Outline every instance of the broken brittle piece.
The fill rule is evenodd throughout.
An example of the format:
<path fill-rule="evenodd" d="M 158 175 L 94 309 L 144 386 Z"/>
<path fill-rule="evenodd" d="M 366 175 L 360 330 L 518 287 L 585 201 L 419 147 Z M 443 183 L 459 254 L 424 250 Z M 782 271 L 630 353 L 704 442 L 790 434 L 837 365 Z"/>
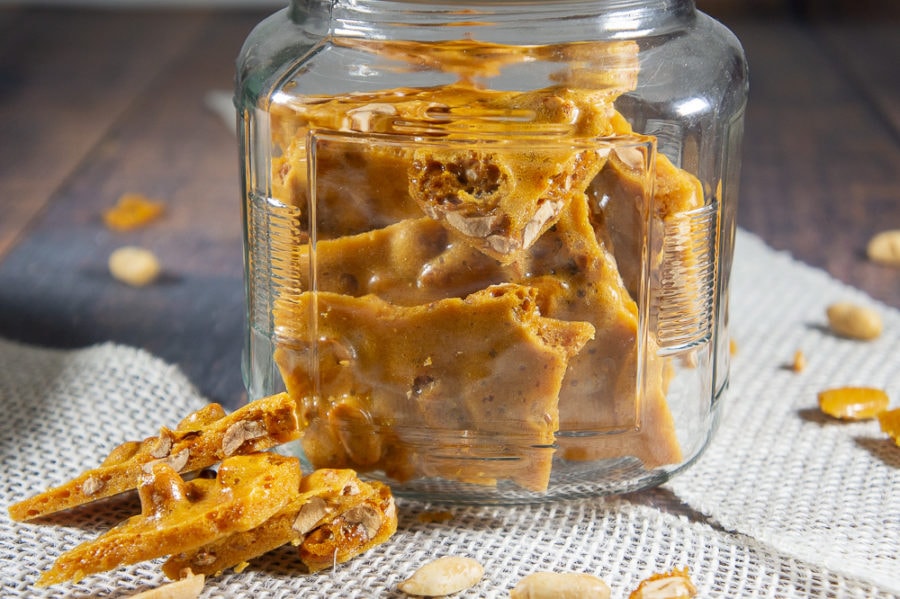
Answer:
<path fill-rule="evenodd" d="M 164 463 L 177 472 L 190 472 L 210 466 L 229 456 L 264 450 L 298 438 L 299 429 L 295 413 L 295 403 L 287 394 L 283 393 L 249 403 L 227 416 L 219 404 L 209 404 L 183 419 L 174 430 L 163 427 L 158 435 L 141 441 L 128 441 L 114 448 L 99 467 L 87 471 L 67 482 L 9 507 L 10 518 L 17 521 L 29 520 L 133 489 L 139 485 L 142 475 L 148 473 L 156 463 Z"/>
<path fill-rule="evenodd" d="M 41 576 L 37 586 L 46 586 L 67 581 L 77 581 L 88 575 L 109 570 L 120 566 L 192 549 L 234 532 L 245 531 L 260 525 L 284 507 L 295 494 L 300 482 L 300 468 L 298 459 L 271 453 L 257 453 L 226 458 L 221 464 L 214 479 L 201 477 L 185 482 L 175 469 L 163 461 L 154 462 L 142 475 L 139 490 L 142 511 L 95 539 L 84 543 L 61 555 L 50 569 Z"/>
<path fill-rule="evenodd" d="M 358 298 L 331 293 L 303 294 L 276 307 L 276 321 L 283 323 L 281 333 L 292 343 L 280 346 L 275 355 L 290 393 L 299 400 L 305 453 L 315 467 L 350 467 L 366 470 L 382 468 L 391 476 L 403 480 L 418 476 L 440 476 L 482 484 L 493 484 L 499 479 L 511 479 L 526 489 L 541 490 L 547 487 L 558 421 L 557 397 L 568 362 L 594 334 L 594 327 L 582 321 L 565 322 L 540 315 L 535 288 L 507 284 L 489 287 L 463 299 L 451 298 L 420 306 L 395 306 L 372 295 Z M 316 343 L 309 343 L 310 309 L 316 305 Z M 316 352 L 318 375 L 311 377 L 309 352 Z M 467 431 L 465 447 L 452 441 L 461 431 Z M 448 443 L 440 453 L 426 449 L 441 441 Z M 417 434 L 425 425 L 430 435 Z"/>
<path fill-rule="evenodd" d="M 354 507 L 341 512 L 337 517 L 324 520 L 303 537 L 298 549 L 301 560 L 312 573 L 349 560 L 358 555 L 384 542 L 396 532 L 398 523 L 396 506 L 389 487 L 382 483 L 374 481 L 368 484 L 374 493 L 366 494 L 365 499 Z"/>
<path fill-rule="evenodd" d="M 409 174 L 410 194 L 420 206 L 425 214 L 459 233 L 474 247 L 504 264 L 512 263 L 555 223 L 573 195 L 581 194 L 602 166 L 607 152 L 599 149 L 563 147 L 539 152 L 532 142 L 510 150 L 494 149 L 426 147 L 414 152 Z"/>
<path fill-rule="evenodd" d="M 235 533 L 203 546 L 173 555 L 163 566 L 164 572 L 174 579 L 185 567 L 202 574 L 213 575 L 229 568 L 237 566 L 287 543 L 301 545 L 315 530 L 341 518 L 343 523 L 361 520 L 367 515 L 370 525 L 378 519 L 378 526 L 371 525 L 372 533 L 366 540 L 355 545 L 353 551 L 345 544 L 339 556 L 342 562 L 387 539 L 396 530 L 397 516 L 390 490 L 383 484 L 376 482 L 368 483 L 360 480 L 353 470 L 319 469 L 303 477 L 295 495 L 285 507 L 261 525 L 251 530 Z M 378 509 L 377 515 L 372 515 L 369 509 Z M 333 564 L 330 556 L 327 565 Z M 322 569 L 310 567 L 311 571 Z M 320 540 L 318 547 L 325 541 Z"/>
<path fill-rule="evenodd" d="M 139 228 L 151 222 L 161 216 L 165 206 L 162 201 L 153 200 L 142 194 L 136 193 L 124 193 L 118 200 L 116 205 L 106 210 L 103 214 L 103 221 L 109 229 L 120 231 L 126 231 Z"/>

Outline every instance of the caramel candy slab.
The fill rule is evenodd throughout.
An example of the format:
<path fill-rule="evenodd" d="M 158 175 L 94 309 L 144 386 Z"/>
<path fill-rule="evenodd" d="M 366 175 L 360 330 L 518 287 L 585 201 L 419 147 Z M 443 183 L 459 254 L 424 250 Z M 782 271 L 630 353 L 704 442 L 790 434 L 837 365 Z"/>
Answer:
<path fill-rule="evenodd" d="M 299 429 L 295 412 L 295 403 L 287 394 L 283 393 L 248 403 L 228 416 L 219 404 L 209 404 L 183 419 L 174 430 L 163 427 L 159 435 L 140 441 L 128 441 L 114 448 L 99 467 L 87 471 L 67 482 L 9 507 L 10 518 L 17 521 L 25 521 L 134 489 L 140 484 L 141 478 L 157 463 L 165 463 L 177 472 L 189 472 L 208 467 L 231 455 L 261 451 L 298 438 Z"/>
<path fill-rule="evenodd" d="M 383 468 L 389 475 L 404 480 L 414 476 L 438 476 L 486 484 L 508 477 L 527 489 L 545 489 L 558 419 L 557 396 L 568 362 L 592 336 L 595 328 L 584 322 L 568 322 L 542 317 L 537 308 L 536 289 L 509 284 L 490 287 L 462 299 L 452 298 L 420 306 L 395 306 L 373 296 L 357 298 L 330 293 L 301 294 L 296 301 L 280 303 L 275 311 L 282 342 L 275 354 L 290 394 L 299 400 L 305 452 L 315 467 Z M 478 451 L 496 451 L 490 458 L 524 457 L 520 460 L 485 459 Z M 318 372 L 310 372 L 310 352 L 316 352 Z M 309 342 L 314 323 L 316 344 Z"/>
<path fill-rule="evenodd" d="M 61 555 L 54 564 L 38 581 L 38 586 L 46 586 L 67 581 L 75 582 L 90 574 L 106 571 L 117 567 L 192 549 L 233 532 L 248 530 L 261 524 L 282 509 L 296 493 L 301 477 L 298 459 L 268 453 L 229 457 L 221 463 L 215 479 L 197 478 L 186 483 L 173 468 L 164 462 L 153 463 L 147 473 L 143 475 L 139 489 L 142 511 L 94 540 L 86 542 Z"/>
<path fill-rule="evenodd" d="M 205 575 L 213 575 L 246 562 L 288 543 L 299 545 L 314 529 L 328 524 L 365 503 L 369 505 L 380 504 L 383 495 L 390 496 L 390 490 L 379 482 L 368 483 L 360 480 L 353 470 L 319 469 L 303 477 L 295 497 L 278 513 L 259 526 L 248 531 L 235 533 L 188 552 L 182 552 L 169 558 L 163 566 L 163 571 L 171 578 L 176 578 L 185 567 Z M 380 516 L 392 534 L 397 524 L 396 509 L 389 512 L 381 511 Z M 389 535 L 373 535 L 372 539 L 382 543 Z"/>

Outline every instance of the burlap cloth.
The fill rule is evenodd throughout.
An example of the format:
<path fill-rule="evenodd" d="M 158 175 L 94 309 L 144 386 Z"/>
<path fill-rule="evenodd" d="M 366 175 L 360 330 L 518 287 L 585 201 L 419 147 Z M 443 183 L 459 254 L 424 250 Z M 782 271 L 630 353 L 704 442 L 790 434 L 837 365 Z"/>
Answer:
<path fill-rule="evenodd" d="M 756 237 L 740 232 L 733 278 L 732 307 L 733 328 L 739 349 L 732 368 L 732 382 L 719 431 L 709 449 L 695 465 L 659 490 L 623 497 L 515 507 L 457 507 L 450 522 L 425 524 L 416 515 L 434 507 L 401 500 L 399 531 L 389 542 L 350 562 L 315 575 L 297 574 L 299 562 L 289 546 L 268 555 L 240 574 L 229 573 L 209 580 L 202 597 L 401 597 L 396 585 L 433 556 L 457 554 L 475 557 L 486 567 L 484 580 L 460 597 L 505 597 L 518 578 L 538 570 L 592 572 L 609 582 L 615 597 L 626 597 L 644 576 L 686 565 L 702 597 L 900 597 L 900 450 L 881 433 L 875 421 L 842 425 L 818 415 L 816 391 L 835 385 L 861 384 L 885 387 L 894 408 L 900 401 L 900 311 L 877 305 L 862 294 L 765 246 Z M 12 524 L 5 507 L 95 464 L 120 441 L 154 435 L 161 424 L 173 424 L 205 401 L 178 370 L 139 350 L 108 344 L 75 351 L 52 351 L 0 341 L 0 567 L 3 597 L 119 597 L 163 583 L 158 562 L 149 562 L 90 577 L 78 584 L 36 590 L 32 582 L 62 552 L 135 512 L 137 503 L 131 495 L 106 502 L 103 510 L 83 509 L 41 524 Z M 825 305 L 844 298 L 876 306 L 885 318 L 885 334 L 876 342 L 862 343 L 834 338 L 823 329 Z M 798 348 L 808 357 L 807 371 L 797 374 L 785 368 Z"/>

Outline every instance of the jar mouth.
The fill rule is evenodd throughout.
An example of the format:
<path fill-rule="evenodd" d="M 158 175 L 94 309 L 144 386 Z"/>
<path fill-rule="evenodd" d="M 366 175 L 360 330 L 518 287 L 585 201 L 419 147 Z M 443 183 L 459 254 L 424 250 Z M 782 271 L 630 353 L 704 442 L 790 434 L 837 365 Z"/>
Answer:
<path fill-rule="evenodd" d="M 422 41 L 437 41 L 463 38 L 503 43 L 520 43 L 526 40 L 530 44 L 552 43 L 573 39 L 573 35 L 582 39 L 605 39 L 632 38 L 650 34 L 657 35 L 684 27 L 695 16 L 694 0 L 470 0 L 459 2 L 444 0 L 331 0 L 332 35 L 376 39 L 406 39 Z M 296 4 L 309 4 L 312 0 L 291 0 Z"/>

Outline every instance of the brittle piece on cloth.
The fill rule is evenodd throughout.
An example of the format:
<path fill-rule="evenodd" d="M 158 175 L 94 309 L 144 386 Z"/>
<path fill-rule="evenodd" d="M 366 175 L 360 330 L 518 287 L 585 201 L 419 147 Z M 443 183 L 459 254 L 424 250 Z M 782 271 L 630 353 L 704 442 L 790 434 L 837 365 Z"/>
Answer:
<path fill-rule="evenodd" d="M 307 534 L 299 546 L 300 559 L 312 573 L 349 560 L 384 542 L 396 532 L 398 522 L 396 506 L 389 487 L 374 480 L 370 485 L 376 491 L 356 506 L 321 524 Z"/>
<path fill-rule="evenodd" d="M 303 477 L 296 495 L 282 510 L 258 527 L 224 537 L 210 544 L 171 556 L 163 566 L 164 573 L 175 579 L 184 568 L 206 575 L 213 575 L 239 565 L 287 543 L 300 545 L 319 528 L 330 524 L 340 517 L 343 524 L 365 520 L 369 524 L 364 542 L 361 535 L 337 533 L 333 542 L 340 543 L 342 538 L 347 537 L 347 542 L 339 548 L 337 561 L 342 562 L 389 538 L 397 529 L 397 516 L 390 490 L 381 483 L 360 481 L 353 470 L 319 469 Z M 317 534 L 314 538 L 319 539 L 315 547 L 322 547 L 325 535 Z M 380 524 L 372 535 L 368 534 L 376 521 Z M 352 547 L 346 544 L 352 538 L 358 542 Z M 376 514 L 371 513 L 370 508 L 378 510 Z M 334 562 L 329 555 L 329 566 Z M 314 561 L 314 565 L 319 565 L 321 561 Z M 322 569 L 310 567 L 311 571 Z"/>
<path fill-rule="evenodd" d="M 261 451 L 298 438 L 299 432 L 294 401 L 285 392 L 248 403 L 227 416 L 219 404 L 209 404 L 184 418 L 173 430 L 163 427 L 159 435 L 140 441 L 128 441 L 114 448 L 99 467 L 87 471 L 67 482 L 9 507 L 10 518 L 17 521 L 25 521 L 134 489 L 140 484 L 141 476 L 149 472 L 153 464 L 164 462 L 177 472 L 190 472 L 210 466 L 231 455 Z"/>
<path fill-rule="evenodd" d="M 235 532 L 248 530 L 258 526 L 282 509 L 295 495 L 301 479 L 299 459 L 271 453 L 256 453 L 231 457 L 221 462 L 215 479 L 199 478 L 185 482 L 171 466 L 162 461 L 151 464 L 149 471 L 143 474 L 139 490 L 142 511 L 92 541 L 88 541 L 61 555 L 50 569 L 42 575 L 37 584 L 43 586 L 69 581 L 75 582 L 90 574 L 106 571 L 121 566 L 189 550 Z"/>
<path fill-rule="evenodd" d="M 543 317 L 537 309 L 536 289 L 512 284 L 491 286 L 464 299 L 452 298 L 414 307 L 394 306 L 372 295 L 358 298 L 329 293 L 305 293 L 275 306 L 279 345 L 275 356 L 290 394 L 298 400 L 305 452 L 315 467 L 351 467 L 365 470 L 382 469 L 400 481 L 428 475 L 482 484 L 495 484 L 497 479 L 510 479 L 528 490 L 546 489 L 558 422 L 558 392 L 569 361 L 593 335 L 594 327 L 585 322 L 567 322 Z M 310 373 L 310 352 L 316 352 L 318 373 Z"/>

